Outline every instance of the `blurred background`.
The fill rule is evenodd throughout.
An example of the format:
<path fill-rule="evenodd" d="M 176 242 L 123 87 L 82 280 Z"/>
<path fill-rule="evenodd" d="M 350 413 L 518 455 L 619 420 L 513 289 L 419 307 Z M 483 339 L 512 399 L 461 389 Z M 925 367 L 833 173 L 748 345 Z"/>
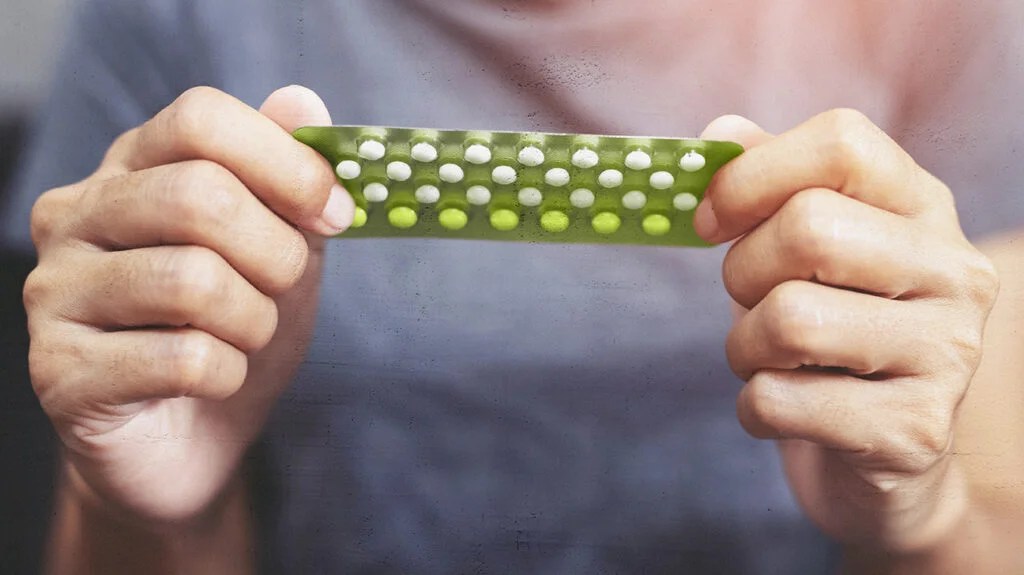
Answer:
<path fill-rule="evenodd" d="M 50 514 L 55 454 L 52 432 L 35 399 L 27 375 L 27 338 L 24 313 L 21 304 L 21 287 L 34 262 L 23 254 L 9 253 L 0 246 L 0 574 L 39 573 L 38 561 Z M 47 91 L 72 0 L 0 0 L 0 210 L 8 192 L 11 177 L 29 132 L 32 119 Z"/>

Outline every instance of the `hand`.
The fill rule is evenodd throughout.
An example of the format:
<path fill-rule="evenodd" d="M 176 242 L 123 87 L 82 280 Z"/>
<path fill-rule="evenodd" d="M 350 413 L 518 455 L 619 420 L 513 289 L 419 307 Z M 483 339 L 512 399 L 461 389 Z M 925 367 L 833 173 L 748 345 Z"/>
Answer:
<path fill-rule="evenodd" d="M 937 544 L 964 511 L 966 494 L 960 472 L 949 456 L 954 418 L 981 358 L 983 328 L 998 291 L 994 266 L 967 241 L 960 229 L 951 192 L 860 113 L 839 109 L 819 116 L 775 138 L 743 118 L 723 117 L 712 123 L 702 137 L 737 140 L 749 150 L 718 172 L 695 216 L 697 231 L 710 242 L 735 241 L 722 264 L 725 287 L 741 309 L 727 341 L 727 355 L 734 372 L 746 382 L 738 397 L 738 416 L 745 429 L 755 437 L 777 440 L 794 492 L 808 515 L 838 541 L 894 552 L 909 552 Z"/>
<path fill-rule="evenodd" d="M 322 101 L 309 90 L 291 86 L 273 93 L 258 113 L 232 97 L 207 87 L 190 90 L 144 125 L 124 134 L 113 144 L 96 173 L 81 182 L 43 194 L 32 211 L 32 231 L 40 262 L 26 282 L 24 293 L 31 337 L 30 368 L 33 386 L 63 443 L 69 485 L 81 496 L 152 526 L 200 517 L 235 476 L 242 455 L 258 433 L 268 411 L 302 359 L 314 323 L 323 237 L 341 232 L 351 221 L 354 204 L 336 182 L 331 168 L 318 154 L 294 140 L 289 132 L 301 125 L 331 123 Z"/>

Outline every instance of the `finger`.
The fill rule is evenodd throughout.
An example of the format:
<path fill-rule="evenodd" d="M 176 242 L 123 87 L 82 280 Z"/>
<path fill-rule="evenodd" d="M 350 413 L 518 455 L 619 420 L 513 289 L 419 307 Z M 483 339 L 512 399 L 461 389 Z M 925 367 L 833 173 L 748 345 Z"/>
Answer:
<path fill-rule="evenodd" d="M 749 119 L 736 115 L 724 115 L 715 119 L 704 129 L 699 137 L 705 140 L 730 141 L 738 143 L 746 150 L 759 146 L 771 140 L 774 136 L 765 131 L 758 125 Z M 705 196 L 694 213 L 694 223 L 695 231 L 704 238 L 710 237 L 716 233 L 718 226 L 711 202 Z"/>
<path fill-rule="evenodd" d="M 74 366 L 74 371 L 58 385 L 63 388 L 51 395 L 69 401 L 101 405 L 123 405 L 155 399 L 186 397 L 217 400 L 230 397 L 243 385 L 247 370 L 247 357 L 242 351 L 202 330 L 186 328 L 146 329 L 105 333 L 101 332 L 82 333 L 78 345 L 80 354 L 86 350 L 85 359 Z"/>
<path fill-rule="evenodd" d="M 273 301 L 250 284 L 217 253 L 202 247 L 171 247 L 165 246 L 114 252 L 81 252 L 61 267 L 61 274 L 74 280 L 74 292 L 57 305 L 65 319 L 107 330 L 143 327 L 192 327 L 206 332 L 246 352 L 262 349 L 273 336 L 277 323 L 277 309 Z"/>
<path fill-rule="evenodd" d="M 857 374 L 889 377 L 922 373 L 934 350 L 928 350 L 930 328 L 939 328 L 938 319 L 927 319 L 941 314 L 923 313 L 919 303 L 900 302 L 803 281 L 790 281 L 777 286 L 756 306 L 736 323 L 727 338 L 726 350 L 730 365 L 739 378 L 746 380 L 761 369 L 794 369 L 804 366 L 819 366 L 845 368 Z"/>
<path fill-rule="evenodd" d="M 949 448 L 953 417 L 960 393 L 937 386 L 886 384 L 865 380 L 849 375 L 810 370 L 783 371 L 765 370 L 757 373 L 742 389 L 737 400 L 737 415 L 742 426 L 752 436 L 763 439 L 798 439 L 873 460 L 889 469 L 920 472 Z"/>
<path fill-rule="evenodd" d="M 940 237 L 932 235 L 905 218 L 857 201 L 832 190 L 812 189 L 797 193 L 769 219 L 733 244 L 723 262 L 724 285 L 733 299 L 748 309 L 753 308 L 776 286 L 790 280 L 808 280 L 832 286 L 855 289 L 894 299 L 909 299 L 953 294 L 955 290 L 957 262 L 964 250 Z M 943 254 L 940 259 L 932 254 Z"/>
<path fill-rule="evenodd" d="M 942 183 L 922 169 L 889 137 L 860 113 L 847 110 L 836 110 L 815 117 L 798 127 L 746 152 L 717 172 L 705 195 L 713 221 L 704 213 L 701 228 L 705 239 L 714 242 L 727 241 L 747 232 L 774 213 L 794 194 L 802 190 L 814 188 L 832 189 L 857 200 L 897 214 L 948 224 L 956 222 L 951 193 Z"/>
<path fill-rule="evenodd" d="M 77 210 L 72 215 L 72 235 L 104 249 L 117 250 L 147 247 L 167 244 L 204 246 L 218 253 L 246 278 L 265 294 L 276 295 L 288 290 L 301 275 L 307 262 L 308 250 L 303 235 L 262 204 L 230 171 L 210 161 L 195 160 L 129 173 L 107 180 L 97 182 L 83 194 Z"/>
<path fill-rule="evenodd" d="M 298 142 L 278 123 L 229 95 L 211 88 L 195 88 L 188 91 L 144 125 L 125 134 L 114 143 L 104 163 L 117 166 L 126 171 L 135 171 L 190 160 L 205 159 L 225 166 L 268 206 L 288 221 L 321 233 L 334 234 L 348 226 L 351 214 L 345 212 L 345 193 L 337 188 L 334 172 L 326 160 L 312 149 Z M 291 113 L 281 121 L 287 123 L 298 117 L 330 121 L 324 108 L 314 108 L 311 99 L 304 96 L 296 97 L 297 89 L 273 96 L 270 109 L 277 114 Z"/>

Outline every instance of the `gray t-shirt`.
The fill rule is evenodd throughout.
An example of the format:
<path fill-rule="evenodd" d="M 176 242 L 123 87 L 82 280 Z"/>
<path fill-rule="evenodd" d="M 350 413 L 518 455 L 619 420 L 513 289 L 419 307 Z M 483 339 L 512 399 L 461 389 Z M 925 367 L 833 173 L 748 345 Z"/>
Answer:
<path fill-rule="evenodd" d="M 312 352 L 267 425 L 264 476 L 275 487 L 264 526 L 273 572 L 550 573 L 825 573 L 834 565 L 835 551 L 803 517 L 789 492 L 772 444 L 747 438 L 733 417 L 738 385 L 724 359 L 723 342 L 731 318 L 718 270 L 724 251 L 432 241 L 362 240 L 330 243 L 323 299 Z M 1021 4 L 1015 0 L 887 4 L 881 11 L 856 1 L 772 0 L 693 1 L 531 0 L 363 0 L 290 2 L 95 0 L 78 7 L 57 81 L 3 221 L 2 242 L 28 250 L 27 213 L 39 192 L 87 176 L 115 135 L 147 119 L 190 85 L 216 85 L 255 106 L 276 87 L 298 81 L 322 94 L 336 122 L 492 129 L 539 129 L 691 136 L 718 113 L 740 113 L 777 132 L 833 106 L 862 108 L 956 191 L 964 224 L 973 237 L 1022 225 L 1024 121 L 1016 96 L 1023 86 Z"/>

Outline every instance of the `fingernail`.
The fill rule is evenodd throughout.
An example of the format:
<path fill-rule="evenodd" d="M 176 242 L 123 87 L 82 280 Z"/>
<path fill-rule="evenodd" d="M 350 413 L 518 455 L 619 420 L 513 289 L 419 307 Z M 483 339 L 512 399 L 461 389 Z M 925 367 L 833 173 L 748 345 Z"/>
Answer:
<path fill-rule="evenodd" d="M 331 188 L 329 198 L 320 216 L 321 220 L 329 231 L 330 236 L 340 233 L 349 227 L 352 223 L 354 212 L 354 204 L 349 194 L 340 185 L 336 184 Z"/>
<path fill-rule="evenodd" d="M 710 198 L 705 197 L 695 211 L 693 220 L 695 231 L 705 240 L 711 242 L 717 234 L 719 229 L 719 224 Z"/>

